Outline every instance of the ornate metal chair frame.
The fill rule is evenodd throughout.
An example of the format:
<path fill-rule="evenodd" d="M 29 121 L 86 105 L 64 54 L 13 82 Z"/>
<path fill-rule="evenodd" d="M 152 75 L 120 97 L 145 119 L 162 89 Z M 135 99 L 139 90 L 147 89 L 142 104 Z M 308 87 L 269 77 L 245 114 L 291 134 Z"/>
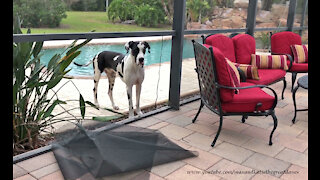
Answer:
<path fill-rule="evenodd" d="M 244 123 L 246 118 L 249 116 L 267 116 L 271 115 L 274 122 L 274 126 L 271 132 L 269 140 L 269 145 L 272 145 L 272 137 L 274 132 L 277 127 L 278 122 L 275 113 L 274 109 L 276 106 L 278 100 L 276 92 L 271 88 L 267 86 L 263 85 L 257 85 L 242 87 L 234 87 L 224 86 L 218 83 L 217 78 L 215 61 L 212 46 L 209 49 L 211 55 L 212 65 L 210 69 L 213 73 L 212 81 L 210 85 L 213 89 L 212 95 L 209 98 L 215 99 L 215 101 L 211 101 L 205 94 L 203 88 L 207 88 L 205 86 L 209 84 L 203 84 L 203 77 L 207 75 L 207 72 L 203 71 L 204 67 L 202 67 L 198 62 L 197 52 L 197 48 L 200 48 L 208 50 L 207 48 L 197 42 L 192 40 L 195 55 L 196 67 L 195 71 L 197 72 L 199 87 L 200 89 L 201 101 L 199 109 L 194 118 L 192 122 L 194 123 L 200 113 L 201 109 L 205 106 L 209 109 L 216 114 L 220 116 L 220 122 L 218 130 L 216 135 L 211 145 L 213 148 L 217 140 L 221 130 L 223 122 L 223 116 L 234 116 L 238 115 L 242 116 L 242 122 Z M 266 88 L 272 91 L 275 99 L 272 106 L 269 110 L 264 111 L 244 112 L 229 112 L 227 113 L 222 110 L 220 95 L 220 89 L 222 88 L 235 90 L 238 89 L 258 88 Z M 262 104 L 257 102 L 256 109 L 262 105 Z"/>

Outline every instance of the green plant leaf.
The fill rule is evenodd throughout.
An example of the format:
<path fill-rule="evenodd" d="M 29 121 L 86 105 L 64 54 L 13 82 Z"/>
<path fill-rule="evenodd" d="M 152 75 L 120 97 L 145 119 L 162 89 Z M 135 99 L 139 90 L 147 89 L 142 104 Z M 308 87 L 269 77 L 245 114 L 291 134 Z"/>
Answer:
<path fill-rule="evenodd" d="M 35 58 L 37 57 L 41 50 L 43 46 L 43 41 L 41 42 L 36 42 L 35 47 L 34 45 L 33 52 L 32 53 Z"/>
<path fill-rule="evenodd" d="M 96 106 L 96 105 L 89 101 L 85 101 L 85 103 L 98 110 L 100 109 Z"/>
<path fill-rule="evenodd" d="M 52 106 L 48 106 L 50 107 L 45 111 L 43 116 L 42 119 L 44 119 L 50 116 L 52 112 L 56 105 L 61 104 L 66 104 L 66 102 L 64 101 L 62 101 L 58 99 L 54 101 L 51 105 Z"/>
<path fill-rule="evenodd" d="M 47 90 L 51 89 L 57 85 L 61 80 L 63 77 L 63 75 L 54 76 L 53 74 L 53 79 L 50 79 L 48 83 Z"/>
<path fill-rule="evenodd" d="M 80 110 L 82 118 L 83 119 L 84 119 L 85 113 L 85 102 L 82 95 L 80 94 L 79 102 L 80 106 Z"/>
<path fill-rule="evenodd" d="M 65 56 L 59 61 L 60 65 L 60 69 L 59 67 L 61 73 L 64 72 L 65 69 L 70 65 L 74 58 L 78 56 L 78 55 L 82 52 L 79 51 L 75 52 L 66 56 Z"/>
<path fill-rule="evenodd" d="M 91 41 L 91 39 L 87 39 L 87 40 L 81 43 L 80 44 L 73 47 L 65 54 L 68 56 L 77 50 L 82 47 L 86 44 Z"/>

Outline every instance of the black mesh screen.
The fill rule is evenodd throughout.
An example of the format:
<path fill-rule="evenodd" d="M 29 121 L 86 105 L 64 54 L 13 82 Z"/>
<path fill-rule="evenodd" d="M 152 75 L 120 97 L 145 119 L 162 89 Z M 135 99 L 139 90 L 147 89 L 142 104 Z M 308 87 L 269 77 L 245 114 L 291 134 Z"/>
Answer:
<path fill-rule="evenodd" d="M 116 125 L 112 124 L 105 127 L 111 127 L 103 130 L 86 130 L 81 126 L 76 130 L 61 135 L 56 142 L 52 144 L 53 148 L 53 152 L 65 179 L 95 179 L 117 174 L 135 170 L 149 168 L 158 165 L 183 159 L 197 156 L 197 152 L 188 151 L 175 144 L 158 131 L 154 130 L 126 125 Z"/>

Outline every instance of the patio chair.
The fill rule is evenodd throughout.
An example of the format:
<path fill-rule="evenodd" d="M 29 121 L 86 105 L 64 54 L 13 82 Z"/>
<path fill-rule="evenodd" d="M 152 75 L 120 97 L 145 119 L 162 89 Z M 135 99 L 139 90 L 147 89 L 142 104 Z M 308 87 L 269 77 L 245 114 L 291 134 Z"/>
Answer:
<path fill-rule="evenodd" d="M 296 77 L 298 73 L 307 73 L 308 71 L 308 58 L 306 55 L 306 62 L 302 63 L 297 63 L 296 58 L 295 60 L 293 52 L 290 46 L 295 45 L 302 45 L 301 37 L 297 34 L 289 31 L 285 31 L 283 32 L 279 32 L 272 34 L 270 31 L 271 47 L 271 53 L 274 54 L 283 54 L 287 56 L 288 58 L 287 62 L 288 66 L 288 68 L 287 72 L 292 73 L 292 84 L 291 91 L 293 90 L 294 84 L 296 80 Z"/>
<path fill-rule="evenodd" d="M 239 115 L 243 118 L 250 116 L 267 116 L 271 115 L 273 119 L 274 125 L 269 138 L 269 145 L 272 145 L 272 137 L 277 125 L 277 118 L 274 109 L 277 103 L 277 93 L 271 88 L 264 85 L 257 85 L 246 82 L 242 82 L 236 87 L 233 86 L 231 72 L 228 66 L 229 64 L 222 53 L 218 48 L 210 46 L 209 49 L 206 47 L 193 40 L 194 51 L 196 64 L 196 69 L 199 84 L 201 99 L 200 107 L 192 122 L 194 123 L 204 105 L 213 112 L 220 116 L 220 124 L 216 135 L 211 145 L 213 147 L 216 142 L 221 130 L 223 122 L 223 116 Z M 260 88 L 265 88 L 271 90 L 273 96 L 266 93 Z"/>
<path fill-rule="evenodd" d="M 228 37 L 222 34 L 213 34 L 206 37 L 202 36 L 203 43 L 206 47 L 213 46 L 217 48 L 231 61 L 241 66 L 246 65 L 251 65 L 253 56 L 260 56 L 256 54 L 256 43 L 254 37 L 247 34 L 233 34 L 232 36 Z M 283 81 L 282 98 L 284 100 L 284 91 L 286 87 L 286 80 L 285 78 L 286 72 L 285 68 L 275 67 L 277 68 L 258 66 L 256 74 L 257 74 L 258 78 L 247 78 L 246 81 L 254 84 L 261 85 L 270 85 L 278 82 Z M 266 57 L 270 59 L 272 58 Z"/>

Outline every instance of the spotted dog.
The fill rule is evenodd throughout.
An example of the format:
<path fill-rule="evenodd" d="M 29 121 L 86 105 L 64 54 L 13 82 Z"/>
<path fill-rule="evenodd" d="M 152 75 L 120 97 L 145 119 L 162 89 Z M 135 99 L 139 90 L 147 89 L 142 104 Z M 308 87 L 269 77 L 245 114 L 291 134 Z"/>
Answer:
<path fill-rule="evenodd" d="M 78 66 L 87 66 L 93 62 L 94 74 L 94 86 L 93 90 L 94 94 L 94 101 L 95 105 L 99 107 L 97 96 L 98 85 L 102 72 L 106 72 L 109 83 L 109 88 L 108 93 L 112 106 L 114 110 L 118 110 L 120 108 L 115 105 L 112 92 L 117 74 L 126 85 L 127 93 L 129 104 L 129 118 L 133 118 L 134 114 L 132 99 L 132 89 L 133 85 L 136 85 L 136 112 L 139 116 L 142 114 L 139 103 L 140 99 L 141 90 L 141 86 L 144 79 L 144 56 L 147 48 L 150 54 L 150 47 L 148 43 L 144 41 L 130 41 L 125 44 L 125 48 L 128 54 L 126 55 L 116 52 L 108 51 L 104 51 L 96 55 L 88 64 L 82 65 L 75 63 L 74 64 Z"/>

